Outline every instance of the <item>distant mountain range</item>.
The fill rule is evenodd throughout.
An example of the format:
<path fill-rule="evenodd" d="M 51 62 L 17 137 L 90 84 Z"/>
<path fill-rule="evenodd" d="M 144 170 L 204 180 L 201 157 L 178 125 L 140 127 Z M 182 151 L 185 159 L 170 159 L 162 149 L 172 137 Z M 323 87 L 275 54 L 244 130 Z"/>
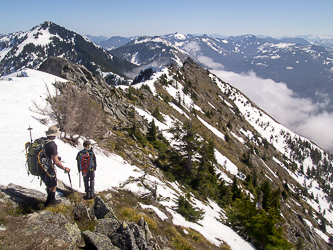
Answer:
<path fill-rule="evenodd" d="M 299 37 L 304 39 L 310 42 L 311 44 L 320 46 L 333 47 L 333 35 L 325 35 L 321 36 L 311 35 L 302 35 L 304 36 L 299 36 Z"/>
<path fill-rule="evenodd" d="M 51 56 L 63 57 L 73 62 L 82 64 L 94 73 L 105 75 L 114 74 L 123 78 L 132 79 L 138 74 L 140 70 L 148 66 L 157 66 L 174 64 L 180 67 L 187 57 L 194 59 L 200 66 L 210 69 L 221 69 L 238 73 L 254 72 L 259 77 L 272 79 L 277 82 L 284 82 L 296 95 L 318 101 L 324 96 L 330 100 L 333 96 L 333 47 L 314 45 L 318 44 L 333 45 L 333 36 L 303 36 L 295 38 L 284 38 L 278 39 L 270 37 L 259 37 L 251 35 L 224 38 L 218 35 L 211 36 L 205 35 L 184 35 L 178 33 L 152 37 L 147 36 L 126 38 L 117 36 L 106 39 L 106 37 L 83 36 L 51 22 L 45 22 L 26 32 L 18 32 L 0 36 L 0 75 L 8 74 L 25 67 L 38 68 L 41 63 Z M 324 108 L 332 112 L 333 104 Z M 95 40 L 95 44 L 87 39 Z M 117 78 L 112 76 L 110 80 Z"/>
<path fill-rule="evenodd" d="M 299 35 L 301 36 L 291 37 L 274 38 L 266 36 L 256 36 L 259 38 L 270 38 L 283 41 L 286 42 L 296 43 L 304 45 L 315 45 L 329 47 L 333 47 L 333 35 L 329 36 L 330 35 L 317 36 L 319 35 Z M 108 38 L 104 36 L 94 36 L 86 35 L 87 38 L 94 43 L 106 48 L 107 46 L 104 47 L 104 43 L 107 44 L 106 42 L 108 41 L 109 46 L 115 48 L 116 48 L 125 44 L 132 39 L 133 39 L 133 37 L 129 37 L 113 36 L 109 38 Z M 230 37 L 224 35 L 216 34 L 208 34 L 209 37 L 221 39 L 232 38 L 232 36 Z M 112 43 L 115 38 L 125 41 L 121 43 L 117 45 L 118 44 Z M 203 36 L 201 35 L 194 35 L 193 33 L 193 36 Z"/>
<path fill-rule="evenodd" d="M 104 36 L 97 36 L 85 35 L 84 37 L 88 39 L 92 42 L 96 44 L 97 44 L 106 40 L 108 40 L 108 38 Z"/>
<path fill-rule="evenodd" d="M 171 64 L 173 63 L 177 65 L 177 66 L 181 66 L 185 59 L 191 55 L 163 37 L 151 37 L 146 36 L 142 37 L 135 38 L 126 44 L 120 47 L 114 49 L 109 52 L 116 56 L 127 60 L 136 65 L 140 66 L 144 65 L 145 66 L 154 65 L 158 66 Z"/>
<path fill-rule="evenodd" d="M 110 53 L 116 56 L 127 60 L 134 64 L 141 66 L 153 64 L 157 66 L 169 63 L 177 63 L 179 66 L 185 57 L 189 56 L 196 60 L 198 64 L 209 69 L 221 69 L 238 73 L 251 72 L 255 72 L 258 77 L 272 79 L 277 82 L 283 82 L 298 95 L 305 98 L 311 98 L 315 101 L 320 101 L 324 93 L 330 99 L 333 95 L 333 48 L 315 45 L 311 43 L 333 45 L 333 37 L 322 37 L 306 36 L 295 38 L 283 38 L 279 39 L 268 37 L 258 37 L 251 35 L 223 38 L 214 38 L 206 35 L 198 36 L 175 33 L 158 37 L 140 37 L 123 39 L 119 38 L 107 40 L 107 46 L 100 43 L 99 44 L 106 49 L 111 48 Z M 333 111 L 333 104 L 327 108 Z"/>
<path fill-rule="evenodd" d="M 119 47 L 126 44 L 127 43 L 131 41 L 131 38 L 127 38 L 118 36 L 114 36 L 106 40 L 102 41 L 98 43 L 96 43 L 107 50 L 111 50 Z"/>

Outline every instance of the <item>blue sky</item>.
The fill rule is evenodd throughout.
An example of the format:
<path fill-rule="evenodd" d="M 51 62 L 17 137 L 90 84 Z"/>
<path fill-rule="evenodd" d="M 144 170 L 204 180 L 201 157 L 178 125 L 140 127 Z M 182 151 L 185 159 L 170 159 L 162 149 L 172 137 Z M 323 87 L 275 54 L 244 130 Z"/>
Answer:
<path fill-rule="evenodd" d="M 82 35 L 104 36 L 109 37 L 118 35 L 126 37 L 140 35 L 163 35 L 177 32 L 185 34 L 205 34 L 236 35 L 251 34 L 256 35 L 279 36 L 316 35 L 333 35 L 333 0 L 319 0 L 315 1 L 303 0 L 251 0 L 170 0 L 166 1 L 152 0 L 141 1 L 137 0 L 97 0 L 93 1 L 83 0 L 10 0 L 1 2 L 0 29 L 0 34 L 4 34 L 19 31 L 26 31 L 45 21 L 51 21 Z"/>

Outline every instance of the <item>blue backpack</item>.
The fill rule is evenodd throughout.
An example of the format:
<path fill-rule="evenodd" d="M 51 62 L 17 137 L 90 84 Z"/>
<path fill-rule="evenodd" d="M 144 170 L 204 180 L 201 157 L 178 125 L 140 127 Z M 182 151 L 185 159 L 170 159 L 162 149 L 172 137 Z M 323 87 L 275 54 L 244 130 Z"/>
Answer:
<path fill-rule="evenodd" d="M 92 150 L 88 150 L 84 149 L 79 152 L 77 156 L 78 170 L 79 172 L 82 171 L 82 175 L 84 176 L 86 175 L 88 171 L 95 171 L 96 167 L 95 162 L 95 156 Z"/>

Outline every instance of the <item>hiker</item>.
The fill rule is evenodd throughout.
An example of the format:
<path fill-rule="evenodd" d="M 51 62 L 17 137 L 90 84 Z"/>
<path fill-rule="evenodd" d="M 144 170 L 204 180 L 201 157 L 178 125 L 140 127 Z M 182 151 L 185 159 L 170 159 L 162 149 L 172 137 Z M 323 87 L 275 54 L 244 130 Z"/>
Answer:
<path fill-rule="evenodd" d="M 83 144 L 84 149 L 79 152 L 78 153 L 76 159 L 77 159 L 78 169 L 79 173 L 81 170 L 84 181 L 85 191 L 86 195 L 83 197 L 86 199 L 90 199 L 95 197 L 94 186 L 95 171 L 97 166 L 96 161 L 96 157 L 92 149 L 90 141 L 85 141 Z"/>
<path fill-rule="evenodd" d="M 57 150 L 57 146 L 54 140 L 56 136 L 60 134 L 56 126 L 52 126 L 47 130 L 49 131 L 45 131 L 46 136 L 47 136 L 44 148 L 46 156 L 51 159 L 52 163 L 61 169 L 65 170 L 65 172 L 70 172 L 69 168 L 63 166 L 59 159 Z M 52 166 L 52 168 L 49 168 L 47 173 L 43 171 L 41 174 L 41 178 L 47 188 L 47 199 L 45 203 L 45 207 L 46 206 L 59 203 L 56 201 L 55 197 L 55 193 L 57 185 L 56 169 Z"/>

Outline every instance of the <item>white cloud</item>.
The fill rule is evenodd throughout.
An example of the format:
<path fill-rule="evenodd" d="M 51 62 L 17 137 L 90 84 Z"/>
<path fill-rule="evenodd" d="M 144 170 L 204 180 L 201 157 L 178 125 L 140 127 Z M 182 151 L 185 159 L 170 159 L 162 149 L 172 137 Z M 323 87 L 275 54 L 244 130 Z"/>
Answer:
<path fill-rule="evenodd" d="M 198 43 L 194 41 L 190 42 L 189 42 L 185 44 L 184 43 L 183 49 L 187 52 L 192 55 L 197 56 L 197 55 L 200 51 L 200 47 Z"/>
<path fill-rule="evenodd" d="M 224 70 L 224 66 L 222 64 L 215 62 L 209 57 L 205 56 L 201 53 L 201 49 L 197 41 L 192 41 L 185 44 L 184 43 L 183 49 L 190 54 L 195 57 L 197 61 L 203 64 L 209 68 L 220 70 Z"/>
<path fill-rule="evenodd" d="M 208 68 L 212 68 L 220 70 L 223 70 L 224 68 L 224 66 L 222 64 L 214 62 L 212 59 L 206 56 L 205 56 L 199 55 L 201 56 L 197 56 L 196 60 L 203 64 L 207 66 Z"/>
<path fill-rule="evenodd" d="M 213 73 L 226 82 L 237 88 L 249 97 L 254 102 L 279 122 L 293 131 L 311 140 L 324 149 L 333 153 L 333 132 L 331 124 L 333 124 L 333 114 L 321 111 L 330 101 L 327 96 L 323 95 L 322 102 L 318 103 L 314 103 L 311 99 L 298 98 L 294 95 L 293 91 L 289 89 L 285 83 L 280 82 L 278 83 L 270 79 L 263 79 L 258 77 L 255 73 L 251 72 L 247 74 L 238 74 L 231 72 L 216 70 L 212 70 Z"/>

